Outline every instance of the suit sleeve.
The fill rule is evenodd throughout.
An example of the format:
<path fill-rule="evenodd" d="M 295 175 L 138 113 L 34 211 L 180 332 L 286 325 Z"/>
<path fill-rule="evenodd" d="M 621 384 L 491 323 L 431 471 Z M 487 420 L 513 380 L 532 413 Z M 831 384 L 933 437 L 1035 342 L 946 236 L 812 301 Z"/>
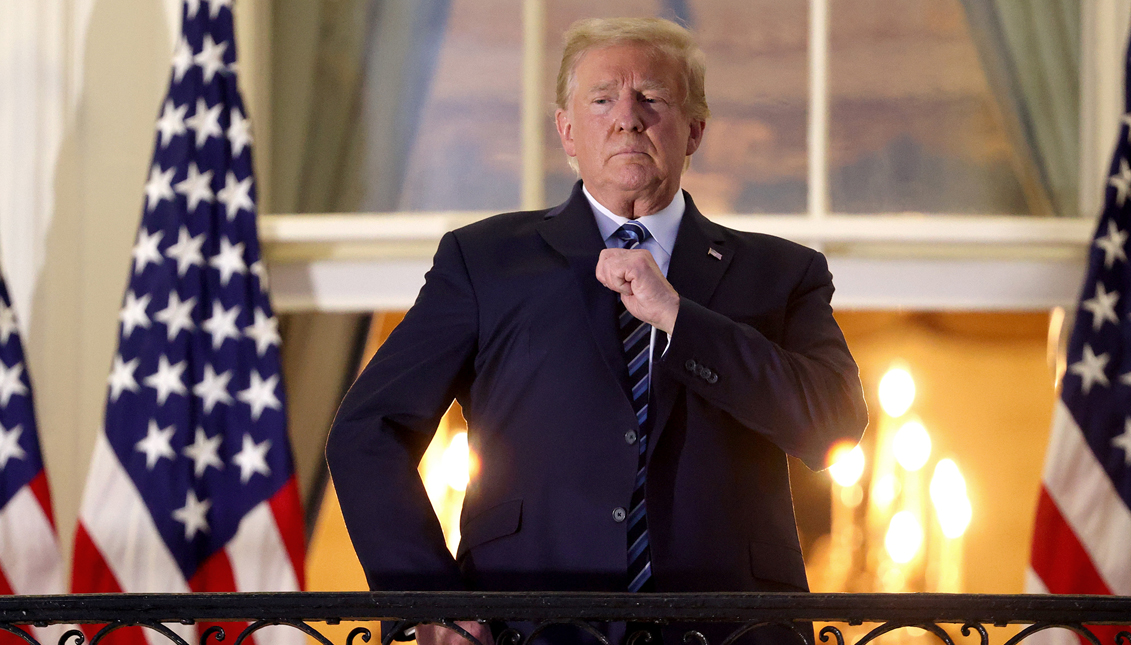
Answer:
<path fill-rule="evenodd" d="M 463 588 L 458 569 L 445 544 L 443 534 L 416 468 L 443 415 L 455 397 L 470 382 L 477 335 L 477 308 L 474 294 L 455 235 L 444 235 L 416 302 L 351 387 L 338 410 L 327 442 L 327 460 L 348 531 L 372 590 L 458 590 Z"/>
<path fill-rule="evenodd" d="M 670 344 L 660 364 L 666 373 L 686 386 L 690 394 L 700 397 L 754 431 L 761 433 L 784 451 L 803 460 L 810 469 L 819 470 L 828 466 L 828 453 L 839 441 L 858 442 L 868 421 L 857 368 L 832 313 L 830 302 L 833 291 L 832 278 L 823 255 L 815 252 L 796 286 L 791 290 L 785 307 L 783 330 L 779 342 L 773 342 L 753 327 L 736 321 L 683 297 Z"/>

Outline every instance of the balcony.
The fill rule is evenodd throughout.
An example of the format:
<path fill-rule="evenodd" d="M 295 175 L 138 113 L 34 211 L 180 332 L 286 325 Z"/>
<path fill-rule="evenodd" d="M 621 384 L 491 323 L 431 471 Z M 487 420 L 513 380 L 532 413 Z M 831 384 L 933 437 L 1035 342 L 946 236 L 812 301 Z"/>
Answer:
<path fill-rule="evenodd" d="M 590 633 L 607 642 L 592 625 L 620 621 L 638 624 L 722 623 L 724 637 L 712 639 L 694 630 L 683 632 L 682 642 L 698 645 L 727 645 L 746 633 L 774 625 L 783 626 L 797 638 L 798 645 L 810 642 L 809 622 L 814 622 L 817 640 L 828 645 L 863 645 L 883 636 L 881 643 L 918 642 L 951 645 L 1014 645 L 1043 630 L 1071 630 L 1093 645 L 1131 645 L 1131 633 L 1116 625 L 1131 625 L 1131 597 L 1109 596 L 991 595 L 959 594 L 797 594 L 773 593 L 649 594 L 552 592 L 538 593 L 450 592 L 360 592 L 352 593 L 120 594 L 0 597 L 0 630 L 15 633 L 31 645 L 45 645 L 17 626 L 72 625 L 78 623 L 105 624 L 87 645 L 96 645 L 115 630 L 136 624 L 163 635 L 174 645 L 193 645 L 169 626 L 224 622 L 246 622 L 239 634 L 214 626 L 200 633 L 199 645 L 242 644 L 250 635 L 268 626 L 283 625 L 303 632 L 322 645 L 360 645 L 376 636 L 363 626 L 351 630 L 343 642 L 335 643 L 322 633 L 326 626 L 348 621 L 403 621 L 402 626 L 425 622 L 453 625 L 454 620 L 523 621 L 528 627 L 501 633 L 499 642 L 514 645 L 537 642 L 537 636 L 550 626 Z M 80 645 L 86 641 L 80 631 L 66 631 L 58 645 Z M 628 643 L 641 645 L 654 641 L 646 631 L 629 634 Z M 923 630 L 914 636 L 905 627 Z M 389 643 L 393 636 L 387 633 L 382 642 Z"/>

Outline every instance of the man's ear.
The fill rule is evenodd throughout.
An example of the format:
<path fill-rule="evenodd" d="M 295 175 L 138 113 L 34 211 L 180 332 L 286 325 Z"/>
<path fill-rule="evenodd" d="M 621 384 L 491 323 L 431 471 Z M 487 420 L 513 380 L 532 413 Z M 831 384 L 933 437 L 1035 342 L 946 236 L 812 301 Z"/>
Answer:
<path fill-rule="evenodd" d="M 690 131 L 685 156 L 689 156 L 693 154 L 701 144 L 705 130 L 706 121 L 702 120 L 690 120 Z"/>
<path fill-rule="evenodd" d="M 564 150 L 569 157 L 576 157 L 576 150 L 572 134 L 572 126 L 568 112 L 559 108 L 555 113 L 555 124 Z"/>

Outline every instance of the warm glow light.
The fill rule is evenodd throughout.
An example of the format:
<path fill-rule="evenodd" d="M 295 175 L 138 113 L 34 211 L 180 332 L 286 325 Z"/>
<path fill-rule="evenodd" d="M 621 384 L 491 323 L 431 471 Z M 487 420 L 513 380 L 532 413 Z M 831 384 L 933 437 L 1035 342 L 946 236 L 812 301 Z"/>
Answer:
<path fill-rule="evenodd" d="M 853 485 L 848 487 L 842 487 L 840 494 L 840 500 L 847 508 L 856 508 L 863 500 L 863 488 L 859 485 Z"/>
<path fill-rule="evenodd" d="M 879 385 L 879 397 L 882 409 L 891 417 L 900 417 L 909 409 L 915 397 L 915 383 L 910 373 L 905 369 L 893 366 L 881 379 Z"/>
<path fill-rule="evenodd" d="M 885 537 L 885 547 L 892 560 L 898 563 L 903 564 L 910 562 L 918 552 L 923 542 L 923 530 L 915 516 L 909 511 L 901 511 L 893 516 Z"/>
<path fill-rule="evenodd" d="M 937 465 L 929 487 L 930 493 L 943 534 L 948 538 L 954 539 L 963 535 L 972 517 L 972 507 L 967 494 L 965 481 L 956 464 L 951 459 L 941 459 Z"/>
<path fill-rule="evenodd" d="M 466 432 L 461 432 L 454 435 L 449 445 L 444 452 L 440 466 L 448 486 L 457 491 L 464 491 L 469 481 L 469 463 L 470 457 L 467 436 Z"/>
<path fill-rule="evenodd" d="M 931 439 L 926 429 L 920 422 L 913 420 L 905 423 L 897 432 L 893 440 L 893 448 L 896 460 L 906 471 L 917 471 L 925 465 L 930 455 L 931 449 Z"/>
<path fill-rule="evenodd" d="M 901 487 L 898 479 L 893 475 L 889 474 L 882 477 L 874 483 L 871 491 L 872 499 L 879 507 L 886 508 L 890 505 L 900 493 Z"/>
<path fill-rule="evenodd" d="M 839 451 L 834 448 L 834 462 L 829 469 L 830 475 L 837 484 L 843 487 L 853 486 L 860 478 L 863 472 L 865 464 L 865 456 L 859 445 L 850 449 L 846 446 L 842 446 Z"/>
<path fill-rule="evenodd" d="M 893 563 L 882 563 L 878 571 L 882 589 L 883 591 L 892 593 L 904 591 L 906 583 L 906 577 L 900 566 Z"/>

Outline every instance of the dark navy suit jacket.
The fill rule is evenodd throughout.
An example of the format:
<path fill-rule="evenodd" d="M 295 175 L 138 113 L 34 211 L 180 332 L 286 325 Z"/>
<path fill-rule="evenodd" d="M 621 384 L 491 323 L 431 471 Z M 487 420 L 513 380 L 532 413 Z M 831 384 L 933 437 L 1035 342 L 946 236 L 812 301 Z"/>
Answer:
<path fill-rule="evenodd" d="M 626 524 L 613 511 L 629 505 L 639 453 L 630 433 L 638 430 L 626 390 L 627 373 L 614 319 L 616 295 L 595 280 L 595 266 L 604 245 L 579 182 L 567 203 L 550 210 L 499 215 L 444 235 L 416 303 L 355 382 L 340 407 L 329 438 L 327 456 L 349 532 L 372 589 L 571 590 L 623 591 L 626 587 Z M 724 228 L 702 217 L 689 196 L 667 275 L 682 301 L 669 347 L 654 360 L 646 495 L 655 585 L 659 592 L 805 590 L 807 586 L 789 489 L 786 452 L 819 470 L 835 442 L 857 442 L 867 421 L 858 372 L 831 312 L 832 279 L 822 254 L 782 239 Z M 441 417 L 455 398 L 462 404 L 479 467 L 468 488 L 461 523 L 462 540 L 455 560 L 450 555 L 416 469 Z"/>

